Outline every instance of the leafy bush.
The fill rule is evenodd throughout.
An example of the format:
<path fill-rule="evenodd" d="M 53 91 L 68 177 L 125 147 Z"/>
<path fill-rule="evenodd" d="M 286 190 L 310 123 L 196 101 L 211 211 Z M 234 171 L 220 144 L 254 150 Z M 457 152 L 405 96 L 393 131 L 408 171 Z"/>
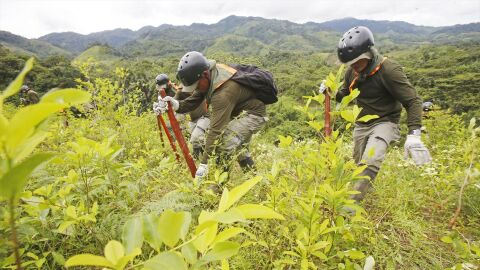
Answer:
<path fill-rule="evenodd" d="M 251 149 L 257 169 L 247 173 L 234 165 L 228 176 L 212 167 L 209 182 L 223 185 L 224 190 L 221 196 L 208 190 L 208 184 L 195 186 L 185 165 L 176 162 L 170 147 L 161 145 L 153 113 L 136 114 L 141 102 L 134 96 L 143 87 L 148 88 L 153 74 L 165 72 L 173 76 L 178 59 L 174 57 L 132 64 L 126 61 L 101 71 L 93 61 L 77 68 L 83 73 L 77 81 L 77 89 L 44 94 L 41 104 L 20 108 L 2 102 L 0 142 L 1 163 L 0 170 L 0 266 L 15 269 L 17 260 L 27 269 L 58 269 L 66 265 L 93 264 L 115 269 L 165 268 L 164 262 L 178 263 L 179 268 L 216 269 L 415 269 L 473 268 L 478 265 L 479 217 L 479 197 L 478 122 L 465 126 L 463 118 L 443 110 L 431 111 L 424 120 L 426 130 L 423 139 L 435 160 L 429 166 L 417 167 L 403 157 L 403 148 L 396 144 L 392 146 L 374 184 L 375 188 L 361 205 L 353 205 L 350 199 L 352 182 L 357 180 L 362 169 L 351 160 L 351 127 L 361 109 L 348 103 L 359 94 L 355 91 L 340 103 L 332 102 L 332 120 L 334 131 L 331 137 L 324 136 L 324 96 L 317 94 L 318 83 L 334 66 L 327 54 L 319 54 L 307 60 L 308 55 L 274 52 L 243 58 L 217 52 L 212 54 L 218 61 L 252 63 L 273 71 L 283 92 L 279 103 L 268 107 L 270 119 L 265 129 L 253 139 Z M 71 93 L 79 93 L 78 88 L 88 92 L 96 105 L 85 111 L 85 118 L 74 118 L 70 113 L 57 113 L 59 109 L 79 102 Z M 11 171 L 30 159 L 41 161 L 53 153 L 47 166 L 29 166 L 28 177 L 15 174 L 17 182 L 10 182 Z M 337 90 L 342 78 L 341 71 L 327 75 L 327 83 L 333 93 Z M 21 83 L 19 78 L 2 95 L 2 101 L 9 95 L 14 95 Z M 428 77 L 422 80 L 411 79 L 426 90 L 433 80 Z M 398 55 L 412 68 L 417 60 Z M 277 217 L 273 220 L 250 220 L 255 217 Z M 475 66 L 464 54 L 465 67 Z M 12 227 L 16 230 L 17 241 L 11 241 Z"/>

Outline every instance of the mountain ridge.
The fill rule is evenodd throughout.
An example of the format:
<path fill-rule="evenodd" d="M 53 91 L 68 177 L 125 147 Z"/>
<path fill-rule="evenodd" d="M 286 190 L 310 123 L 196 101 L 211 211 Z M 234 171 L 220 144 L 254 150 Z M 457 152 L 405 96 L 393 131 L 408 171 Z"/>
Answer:
<path fill-rule="evenodd" d="M 436 43 L 447 43 L 468 41 L 480 42 L 480 23 L 474 23 L 441 27 L 421 26 L 402 21 L 380 21 L 351 18 L 338 19 L 319 23 L 315 22 L 297 23 L 286 20 L 261 18 L 263 17 L 229 15 L 213 24 L 195 23 L 179 26 L 168 24 L 162 24 L 156 27 L 152 26 L 145 26 L 135 31 L 124 28 L 119 28 L 92 33 L 84 35 L 73 32 L 51 33 L 33 40 L 49 44 L 54 47 L 48 49 L 59 48 L 68 52 L 73 55 L 78 55 L 93 45 L 104 44 L 116 49 L 126 57 L 143 57 L 177 54 L 190 50 L 205 51 L 211 51 L 215 48 L 219 48 L 239 54 L 245 54 L 263 51 L 263 49 L 310 51 L 315 50 L 331 50 L 336 44 L 338 37 L 345 31 L 354 26 L 361 25 L 369 27 L 374 34 L 377 42 L 381 45 L 390 45 Z M 248 44 L 256 44 L 262 48 L 253 51 L 250 45 L 248 50 L 243 50 L 234 44 L 238 42 Z M 41 55 L 50 55 L 47 51 Z M 9 43 L 2 40 L 0 35 L 0 42 Z"/>
<path fill-rule="evenodd" d="M 16 52 L 25 54 L 30 55 L 36 55 L 40 57 L 46 57 L 54 55 L 63 55 L 70 56 L 71 53 L 48 42 L 34 39 L 29 39 L 9 32 L 0 30 L 0 44 Z"/>

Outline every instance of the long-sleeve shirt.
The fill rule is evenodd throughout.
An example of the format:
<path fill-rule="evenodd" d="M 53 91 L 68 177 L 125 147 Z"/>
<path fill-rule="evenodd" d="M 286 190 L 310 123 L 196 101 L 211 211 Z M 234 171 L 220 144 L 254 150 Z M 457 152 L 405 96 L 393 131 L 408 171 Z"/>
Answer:
<path fill-rule="evenodd" d="M 207 107 L 205 102 L 202 102 L 197 108 L 189 112 L 190 118 L 191 121 L 194 122 L 199 118 L 205 115 L 207 115 Z M 184 100 L 192 95 L 190 93 L 179 91 L 177 91 L 174 98 L 180 101 L 180 100 Z"/>
<path fill-rule="evenodd" d="M 216 88 L 211 96 L 210 109 L 211 107 L 210 120 L 210 128 L 206 140 L 205 151 L 201 161 L 205 165 L 214 149 L 216 141 L 218 140 L 222 132 L 233 118 L 239 115 L 242 111 L 259 116 L 266 116 L 266 108 L 264 103 L 255 98 L 254 90 L 250 89 L 231 80 L 226 80 L 220 87 Z M 206 98 L 206 94 L 203 94 L 198 91 L 194 91 L 191 97 L 179 102 L 179 107 L 177 112 L 182 113 L 188 112 L 198 107 L 202 101 Z"/>
<path fill-rule="evenodd" d="M 358 88 L 360 93 L 356 100 L 358 106 L 362 108 L 359 118 L 365 115 L 378 115 L 379 118 L 370 120 L 366 123 L 357 123 L 360 125 L 389 121 L 395 123 L 399 123 L 402 106 L 407 110 L 407 125 L 410 130 L 421 128 L 422 106 L 422 101 L 415 89 L 411 84 L 399 64 L 388 59 L 385 59 L 380 69 L 374 74 L 362 80 L 358 80 L 353 88 Z M 351 67 L 346 72 L 343 87 L 337 92 L 336 100 L 339 101 L 345 96 L 349 95 L 349 86 L 357 75 Z"/>

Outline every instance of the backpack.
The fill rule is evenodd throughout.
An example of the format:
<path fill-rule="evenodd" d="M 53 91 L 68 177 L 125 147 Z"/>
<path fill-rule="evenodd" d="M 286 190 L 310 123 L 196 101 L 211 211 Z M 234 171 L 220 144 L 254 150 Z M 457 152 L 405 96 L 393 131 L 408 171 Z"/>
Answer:
<path fill-rule="evenodd" d="M 229 65 L 238 71 L 232 76 L 232 80 L 255 91 L 257 99 L 261 101 L 266 104 L 272 104 L 278 101 L 277 95 L 278 93 L 272 74 L 255 66 L 250 65 L 236 64 Z"/>

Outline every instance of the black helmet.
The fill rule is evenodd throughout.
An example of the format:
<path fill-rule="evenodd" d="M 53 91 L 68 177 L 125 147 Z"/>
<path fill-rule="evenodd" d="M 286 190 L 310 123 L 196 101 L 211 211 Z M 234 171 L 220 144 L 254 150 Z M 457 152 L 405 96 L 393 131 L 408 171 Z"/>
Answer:
<path fill-rule="evenodd" d="M 156 80 L 156 84 L 159 85 L 163 85 L 168 83 L 169 81 L 169 79 L 167 75 L 165 74 L 159 74 L 158 76 L 157 74 Z"/>
<path fill-rule="evenodd" d="M 427 102 L 423 102 L 422 107 L 423 111 L 429 111 L 433 109 L 433 104 L 434 106 L 433 102 L 429 101 L 425 101 Z"/>
<path fill-rule="evenodd" d="M 345 33 L 340 40 L 337 47 L 337 54 L 339 59 L 342 63 L 346 63 L 356 58 L 362 54 L 369 51 L 372 46 L 374 46 L 374 40 L 372 32 L 366 27 L 362 26 L 359 26 L 352 28 Z"/>
<path fill-rule="evenodd" d="M 178 66 L 177 71 L 177 79 L 181 81 L 185 86 L 189 86 L 195 83 L 199 79 L 201 75 L 204 71 L 209 69 L 209 63 L 207 59 L 200 53 L 195 51 L 192 51 L 185 54 L 181 59 Z"/>

